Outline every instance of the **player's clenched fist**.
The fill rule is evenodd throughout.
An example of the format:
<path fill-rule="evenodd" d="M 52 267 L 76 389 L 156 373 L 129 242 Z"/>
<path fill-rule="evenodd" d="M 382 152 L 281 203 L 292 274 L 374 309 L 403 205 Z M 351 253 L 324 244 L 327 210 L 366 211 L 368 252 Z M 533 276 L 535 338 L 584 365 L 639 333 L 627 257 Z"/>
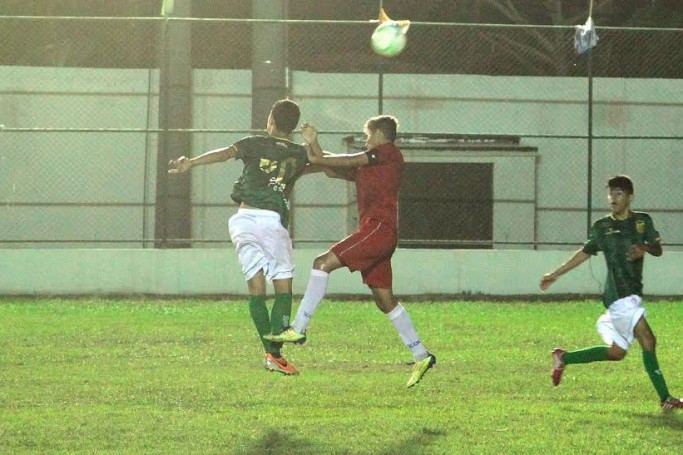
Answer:
<path fill-rule="evenodd" d="M 306 123 L 302 124 L 301 132 L 302 136 L 306 143 L 310 144 L 317 140 L 317 129 L 313 125 Z"/>
<path fill-rule="evenodd" d="M 188 171 L 192 168 L 192 163 L 190 159 L 184 156 L 182 156 L 176 160 L 170 160 L 169 164 L 172 168 L 168 170 L 168 173 L 183 173 Z"/>
<path fill-rule="evenodd" d="M 555 274 L 551 273 L 547 273 L 541 278 L 540 285 L 541 290 L 545 291 L 546 290 L 557 280 L 557 276 Z"/>

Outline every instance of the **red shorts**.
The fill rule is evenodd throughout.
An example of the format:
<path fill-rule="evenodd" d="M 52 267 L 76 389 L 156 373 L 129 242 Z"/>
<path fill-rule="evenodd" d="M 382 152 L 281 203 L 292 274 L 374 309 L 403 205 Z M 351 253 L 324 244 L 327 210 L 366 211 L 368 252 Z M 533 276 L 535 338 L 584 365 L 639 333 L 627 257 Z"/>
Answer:
<path fill-rule="evenodd" d="M 391 289 L 392 285 L 392 277 L 391 258 L 397 246 L 397 232 L 384 223 L 373 219 L 369 219 L 362 222 L 357 231 L 334 245 L 330 249 L 337 257 L 341 263 L 352 271 L 360 270 L 364 283 L 371 287 Z"/>

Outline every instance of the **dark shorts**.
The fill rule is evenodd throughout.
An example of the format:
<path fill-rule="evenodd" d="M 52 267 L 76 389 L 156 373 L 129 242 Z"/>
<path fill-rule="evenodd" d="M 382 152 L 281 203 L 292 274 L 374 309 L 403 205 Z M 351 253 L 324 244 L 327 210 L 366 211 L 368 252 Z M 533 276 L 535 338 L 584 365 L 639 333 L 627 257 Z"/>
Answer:
<path fill-rule="evenodd" d="M 363 221 L 356 232 L 332 246 L 331 250 L 345 267 L 352 271 L 360 270 L 364 283 L 371 287 L 391 289 L 392 285 L 392 275 L 391 258 L 397 246 L 397 232 L 385 224 L 373 219 Z"/>

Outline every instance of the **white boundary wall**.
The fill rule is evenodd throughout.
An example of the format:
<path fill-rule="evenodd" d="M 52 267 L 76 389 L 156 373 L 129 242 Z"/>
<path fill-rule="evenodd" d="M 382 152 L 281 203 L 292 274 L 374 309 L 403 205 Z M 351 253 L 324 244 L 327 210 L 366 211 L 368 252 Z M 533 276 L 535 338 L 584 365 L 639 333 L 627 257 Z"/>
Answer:
<path fill-rule="evenodd" d="M 234 250 L 224 249 L 0 249 L 0 295 L 119 295 L 123 294 L 184 295 L 246 295 L 246 288 Z M 426 250 L 398 249 L 394 257 L 394 288 L 396 295 L 415 296 L 434 294 L 460 294 L 465 293 L 500 296 L 541 295 L 538 284 L 542 275 L 566 260 L 571 253 L 567 251 L 489 250 Z M 645 296 L 683 296 L 682 270 L 683 252 L 666 252 L 661 258 L 647 257 L 645 267 Z M 551 289 L 550 294 L 600 294 L 605 274 L 604 258 L 599 255 L 563 277 Z M 370 295 L 358 272 L 351 275 L 346 268 L 333 272 L 327 294 L 355 295 L 362 294 Z M 313 259 L 323 251 L 311 249 L 296 249 L 294 259 L 298 266 L 294 281 L 294 294 L 303 294 Z"/>

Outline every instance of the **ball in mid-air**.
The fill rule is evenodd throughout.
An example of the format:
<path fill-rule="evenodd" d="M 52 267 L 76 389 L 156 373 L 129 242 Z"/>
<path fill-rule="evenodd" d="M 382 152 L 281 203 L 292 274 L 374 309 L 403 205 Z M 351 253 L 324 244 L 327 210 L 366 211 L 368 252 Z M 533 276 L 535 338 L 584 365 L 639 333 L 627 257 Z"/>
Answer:
<path fill-rule="evenodd" d="M 371 37 L 371 45 L 373 50 L 377 53 L 383 56 L 390 57 L 396 56 L 402 52 L 406 44 L 406 37 L 401 26 L 395 21 L 385 21 L 378 25 Z"/>

